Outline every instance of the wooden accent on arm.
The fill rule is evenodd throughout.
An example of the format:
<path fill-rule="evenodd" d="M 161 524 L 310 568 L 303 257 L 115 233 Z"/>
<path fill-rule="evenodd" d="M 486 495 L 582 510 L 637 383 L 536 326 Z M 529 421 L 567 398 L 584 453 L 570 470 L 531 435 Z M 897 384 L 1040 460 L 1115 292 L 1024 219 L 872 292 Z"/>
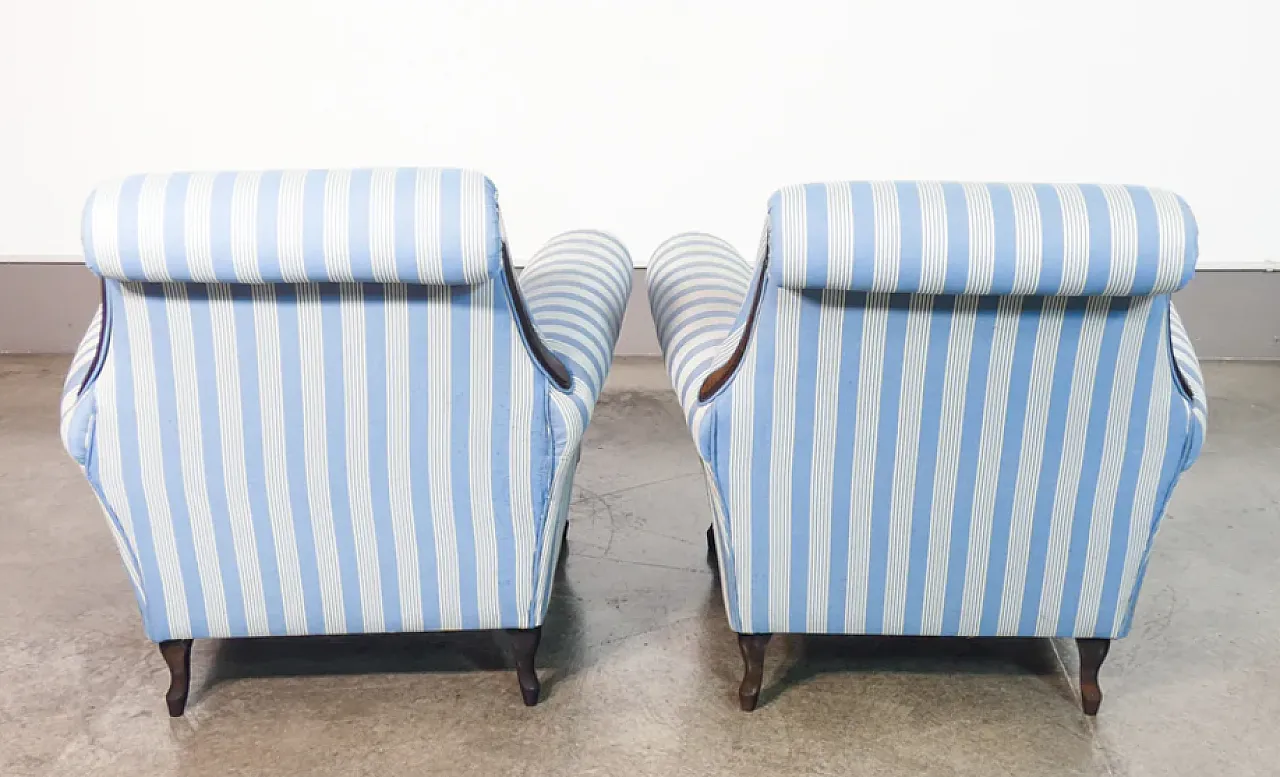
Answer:
<path fill-rule="evenodd" d="M 526 306 L 513 269 L 508 248 L 504 240 L 502 247 L 502 261 L 505 278 L 509 289 L 519 328 L 534 358 L 560 389 L 569 390 L 572 385 L 572 376 L 565 364 L 546 346 L 536 329 Z"/>
<path fill-rule="evenodd" d="M 100 280 L 99 337 L 95 350 L 95 355 L 78 388 L 77 396 L 83 395 L 88 386 L 102 366 L 107 335 L 107 295 L 105 278 Z"/>
<path fill-rule="evenodd" d="M 767 264 L 768 258 L 766 254 L 764 265 L 759 270 L 754 293 L 743 333 L 733 353 L 725 363 L 707 375 L 698 391 L 698 399 L 703 402 L 707 401 L 725 386 L 738 368 L 743 358 L 753 330 L 767 277 Z"/>

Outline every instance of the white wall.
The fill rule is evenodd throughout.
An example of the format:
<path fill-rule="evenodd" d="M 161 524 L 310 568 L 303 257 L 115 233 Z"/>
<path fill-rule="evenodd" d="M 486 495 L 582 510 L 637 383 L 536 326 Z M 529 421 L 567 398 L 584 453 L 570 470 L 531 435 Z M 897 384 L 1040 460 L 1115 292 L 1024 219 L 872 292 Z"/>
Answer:
<path fill-rule="evenodd" d="M 101 178 L 147 170 L 427 164 L 476 166 L 497 181 L 517 258 L 559 230 L 589 225 L 617 232 L 642 265 L 660 240 L 680 229 L 708 229 L 753 252 L 769 192 L 785 183 L 842 177 L 1131 182 L 1171 187 L 1186 196 L 1201 220 L 1202 266 L 1255 266 L 1280 259 L 1272 225 L 1280 211 L 1277 4 L 1272 0 L 911 0 L 728 2 L 543 0 L 539 2 L 388 0 L 0 0 L 0 256 L 76 255 L 82 197 Z"/>

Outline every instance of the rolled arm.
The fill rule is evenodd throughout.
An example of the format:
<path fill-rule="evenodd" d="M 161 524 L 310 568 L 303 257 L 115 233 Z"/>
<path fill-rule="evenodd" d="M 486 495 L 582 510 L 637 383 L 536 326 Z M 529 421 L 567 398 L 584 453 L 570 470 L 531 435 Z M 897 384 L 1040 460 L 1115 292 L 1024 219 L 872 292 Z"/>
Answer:
<path fill-rule="evenodd" d="M 674 237 L 660 245 L 651 261 L 647 276 L 648 295 L 660 343 L 671 378 L 688 421 L 692 424 L 701 386 L 707 375 L 728 359 L 745 327 L 744 305 L 752 283 L 753 267 L 726 242 L 713 236 L 699 233 L 686 233 Z"/>
<path fill-rule="evenodd" d="M 535 328 L 545 344 L 567 367 L 573 379 L 570 390 L 585 420 L 599 395 L 608 372 L 631 289 L 632 262 L 628 253 L 619 241 L 604 232 L 581 230 L 565 233 L 553 238 L 536 253 L 518 278 L 519 288 Z"/>
<path fill-rule="evenodd" d="M 1175 307 L 1170 302 L 1169 313 L 1169 326 L 1173 365 L 1190 409 L 1191 419 L 1190 439 L 1183 463 L 1184 470 L 1194 462 L 1200 452 L 1207 428 L 1207 398 L 1201 369 L 1191 340 Z"/>

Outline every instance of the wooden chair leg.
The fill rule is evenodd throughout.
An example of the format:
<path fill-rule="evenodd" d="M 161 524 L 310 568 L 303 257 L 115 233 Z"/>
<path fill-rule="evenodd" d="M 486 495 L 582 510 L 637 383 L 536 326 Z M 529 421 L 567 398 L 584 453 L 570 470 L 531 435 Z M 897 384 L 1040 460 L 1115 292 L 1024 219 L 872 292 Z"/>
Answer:
<path fill-rule="evenodd" d="M 756 708 L 762 684 L 765 651 L 773 634 L 738 634 L 739 646 L 744 662 L 744 674 L 739 690 L 740 707 L 743 711 L 750 712 Z"/>
<path fill-rule="evenodd" d="M 1077 642 L 1080 660 L 1080 685 L 1083 713 L 1089 716 L 1096 715 L 1103 697 L 1098 682 L 1098 673 L 1109 651 L 1111 640 L 1102 638 L 1077 638 Z"/>
<path fill-rule="evenodd" d="M 189 639 L 161 641 L 158 646 L 161 654 L 167 664 L 171 678 L 169 687 L 165 697 L 170 717 L 181 717 L 184 713 L 189 691 L 190 658 L 193 640 Z"/>
<path fill-rule="evenodd" d="M 507 631 L 512 643 L 516 666 L 517 676 L 523 701 L 526 706 L 534 706 L 538 703 L 540 694 L 540 683 L 535 670 L 535 658 L 541 636 L 541 627 L 529 629 L 511 629 Z"/>

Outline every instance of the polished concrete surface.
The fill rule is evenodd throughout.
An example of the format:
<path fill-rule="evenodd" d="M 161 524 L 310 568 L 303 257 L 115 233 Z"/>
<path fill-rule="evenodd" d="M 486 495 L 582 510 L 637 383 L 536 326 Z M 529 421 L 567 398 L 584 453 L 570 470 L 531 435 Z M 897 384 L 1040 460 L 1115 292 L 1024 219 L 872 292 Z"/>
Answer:
<path fill-rule="evenodd" d="M 1212 426 L 1203 458 L 1181 483 L 1158 541 L 1132 635 L 1115 645 L 1101 675 L 1106 699 L 1096 721 L 1079 712 L 1072 642 L 778 637 L 771 646 L 760 710 L 739 713 L 734 692 L 741 664 L 704 551 L 708 508 L 699 468 L 660 365 L 651 361 L 619 363 L 587 437 L 573 505 L 570 555 L 552 604 L 540 659 L 545 701 L 533 710 L 522 707 L 505 644 L 488 634 L 197 642 L 193 659 L 192 699 L 185 719 L 169 720 L 161 698 L 168 678 L 155 647 L 144 638 L 124 572 L 90 491 L 56 441 L 56 406 L 65 357 L 1 357 L 0 362 L 0 775 L 539 775 L 1030 775 L 1275 775 L 1280 765 L 1280 364 L 1208 364 Z"/>

